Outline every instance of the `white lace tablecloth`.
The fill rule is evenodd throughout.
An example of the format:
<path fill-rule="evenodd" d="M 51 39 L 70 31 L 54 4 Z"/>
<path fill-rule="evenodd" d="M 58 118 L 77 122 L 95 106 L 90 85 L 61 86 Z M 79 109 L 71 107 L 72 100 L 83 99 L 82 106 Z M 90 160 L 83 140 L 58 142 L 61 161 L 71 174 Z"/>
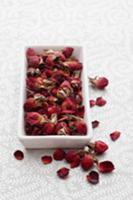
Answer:
<path fill-rule="evenodd" d="M 1 0 L 0 3 L 0 200 L 61 200 L 84 200 L 88 199 L 93 200 L 133 200 L 133 102 L 133 0 L 127 0 L 50 0 Z M 17 134 L 18 112 L 20 85 L 20 73 L 23 62 L 23 46 L 45 44 L 65 44 L 83 44 L 87 49 L 87 56 L 88 72 L 90 76 L 103 75 L 108 77 L 110 81 L 110 85 L 106 91 L 95 91 L 91 90 L 91 97 L 104 96 L 107 100 L 107 106 L 100 108 L 91 108 L 92 119 L 96 119 L 101 122 L 100 127 L 94 130 L 94 139 L 100 139 L 110 144 L 110 149 L 102 159 L 107 159 L 111 160 L 115 163 L 116 169 L 111 175 L 100 175 L 100 183 L 95 186 L 88 184 L 85 179 L 86 174 L 79 169 L 71 170 L 70 177 L 65 181 L 56 177 L 56 172 L 58 168 L 65 165 L 63 162 L 54 162 L 50 165 L 44 166 L 40 160 L 41 155 L 51 153 L 51 150 L 34 150 L 26 151 L 18 139 Z M 16 149 L 22 149 L 25 153 L 25 159 L 22 161 L 16 161 L 12 155 Z M 109 137 L 109 133 L 115 130 L 119 130 L 123 133 L 121 137 L 117 142 L 112 142 Z"/>

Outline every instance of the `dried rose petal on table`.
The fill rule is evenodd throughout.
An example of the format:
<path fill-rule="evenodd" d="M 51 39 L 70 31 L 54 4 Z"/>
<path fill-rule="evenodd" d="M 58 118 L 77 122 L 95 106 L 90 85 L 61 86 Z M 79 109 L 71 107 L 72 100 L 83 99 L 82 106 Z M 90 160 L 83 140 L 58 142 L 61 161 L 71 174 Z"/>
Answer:
<path fill-rule="evenodd" d="M 57 171 L 57 174 L 60 178 L 65 179 L 69 174 L 69 169 L 65 167 L 62 168 Z"/>
<path fill-rule="evenodd" d="M 93 87 L 97 88 L 98 89 L 104 89 L 108 86 L 109 82 L 107 78 L 105 77 L 97 77 L 97 76 L 93 78 L 89 78 L 89 80 Z"/>
<path fill-rule="evenodd" d="M 18 160 L 23 160 L 24 158 L 24 153 L 20 150 L 16 150 L 14 153 L 14 157 Z"/>
<path fill-rule="evenodd" d="M 111 140 L 114 141 L 115 141 L 120 137 L 121 133 L 122 132 L 116 131 L 115 131 L 111 133 L 110 136 Z"/>
<path fill-rule="evenodd" d="M 99 176 L 98 172 L 94 171 L 91 171 L 86 177 L 88 182 L 89 182 L 93 184 L 97 184 L 99 181 Z"/>

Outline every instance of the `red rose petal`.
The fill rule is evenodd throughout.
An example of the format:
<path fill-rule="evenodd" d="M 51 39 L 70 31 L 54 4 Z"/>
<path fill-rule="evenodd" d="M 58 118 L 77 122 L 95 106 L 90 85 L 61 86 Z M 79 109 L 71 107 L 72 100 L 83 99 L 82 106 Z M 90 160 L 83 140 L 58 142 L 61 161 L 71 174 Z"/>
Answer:
<path fill-rule="evenodd" d="M 96 101 L 92 99 L 90 101 L 90 107 L 94 107 L 96 105 Z"/>
<path fill-rule="evenodd" d="M 92 122 L 92 127 L 94 128 L 98 127 L 100 122 L 96 120 L 95 120 L 93 121 Z"/>
<path fill-rule="evenodd" d="M 57 171 L 57 175 L 61 178 L 63 179 L 67 177 L 69 173 L 69 169 L 65 167 L 62 168 Z"/>
<path fill-rule="evenodd" d="M 99 181 L 99 176 L 98 172 L 94 171 L 91 171 L 86 177 L 88 182 L 89 182 L 93 184 L 97 184 Z"/>
<path fill-rule="evenodd" d="M 96 105 L 101 107 L 102 106 L 103 106 L 107 103 L 105 99 L 102 97 L 98 97 L 96 100 Z"/>
<path fill-rule="evenodd" d="M 43 164 L 50 164 L 52 161 L 52 157 L 50 156 L 44 155 L 46 156 L 42 156 L 41 159 Z"/>
<path fill-rule="evenodd" d="M 24 155 L 22 151 L 20 150 L 16 150 L 14 153 L 14 157 L 18 160 L 23 160 L 24 159 Z"/>
<path fill-rule="evenodd" d="M 55 150 L 53 154 L 53 157 L 54 159 L 59 161 L 64 159 L 66 154 L 64 150 L 60 148 L 59 148 Z"/>
<path fill-rule="evenodd" d="M 115 141 L 120 137 L 121 133 L 122 132 L 116 131 L 112 132 L 110 135 L 110 139 L 111 137 L 112 141 Z"/>
<path fill-rule="evenodd" d="M 98 170 L 102 173 L 108 173 L 112 172 L 115 168 L 113 163 L 110 161 L 104 161 L 99 163 L 98 164 Z"/>

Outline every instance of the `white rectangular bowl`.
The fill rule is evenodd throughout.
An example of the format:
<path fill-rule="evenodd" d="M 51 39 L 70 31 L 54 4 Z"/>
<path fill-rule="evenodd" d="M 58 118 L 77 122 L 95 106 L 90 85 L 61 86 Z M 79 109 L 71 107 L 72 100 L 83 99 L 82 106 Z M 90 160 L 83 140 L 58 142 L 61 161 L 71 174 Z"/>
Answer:
<path fill-rule="evenodd" d="M 26 80 L 26 70 L 27 66 L 26 57 L 26 49 L 28 48 L 25 48 L 24 55 L 25 59 L 24 60 L 24 65 L 22 66 L 21 79 L 21 89 L 19 115 L 18 135 L 20 140 L 26 148 L 32 149 L 53 148 L 61 147 L 66 148 L 80 148 L 87 144 L 88 142 L 92 137 L 92 129 L 90 112 L 89 101 L 89 89 L 88 85 L 87 68 L 84 52 L 84 48 L 82 46 L 78 46 L 68 45 L 73 47 L 74 51 L 73 55 L 77 58 L 79 59 L 79 61 L 83 63 L 83 67 L 81 79 L 82 81 L 82 85 L 83 103 L 85 107 L 85 115 L 84 119 L 86 123 L 88 128 L 87 135 L 83 136 L 62 136 L 64 135 L 58 136 L 29 136 L 25 134 L 24 127 L 24 114 L 23 105 L 25 100 Z M 52 46 L 31 46 L 38 52 L 39 52 L 43 49 L 52 49 L 57 50 L 62 49 L 67 46 L 54 46 L 50 45 Z"/>

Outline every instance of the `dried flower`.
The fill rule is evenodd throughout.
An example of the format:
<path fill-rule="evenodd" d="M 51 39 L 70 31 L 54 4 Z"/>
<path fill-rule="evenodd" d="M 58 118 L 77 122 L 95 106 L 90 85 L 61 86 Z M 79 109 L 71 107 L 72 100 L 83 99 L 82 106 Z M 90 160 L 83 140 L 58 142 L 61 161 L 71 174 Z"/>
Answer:
<path fill-rule="evenodd" d="M 102 97 L 98 97 L 96 100 L 96 105 L 99 106 L 103 106 L 107 103 L 105 99 Z"/>
<path fill-rule="evenodd" d="M 85 154 L 81 161 L 81 165 L 84 170 L 89 170 L 93 165 L 94 161 L 92 156 L 88 154 Z"/>
<path fill-rule="evenodd" d="M 110 135 L 110 139 L 111 137 L 112 141 L 115 141 L 120 137 L 121 133 L 122 132 L 116 131 L 112 132 Z"/>
<path fill-rule="evenodd" d="M 93 78 L 89 78 L 90 82 L 92 85 L 94 87 L 98 89 L 104 89 L 106 86 L 107 88 L 107 86 L 109 83 L 108 79 L 105 77 L 95 77 Z"/>
<path fill-rule="evenodd" d="M 101 154 L 105 152 L 108 148 L 108 145 L 102 141 L 99 140 L 95 142 L 95 144 L 94 149 L 97 154 Z"/>
<path fill-rule="evenodd" d="M 41 158 L 42 163 L 45 164 L 50 164 L 52 161 L 52 157 L 47 155 L 43 156 Z"/>
<path fill-rule="evenodd" d="M 97 184 L 99 181 L 99 176 L 98 172 L 94 171 L 93 171 L 89 172 L 89 173 L 86 177 L 88 182 L 90 182 L 92 184 Z"/>
<path fill-rule="evenodd" d="M 99 171 L 102 173 L 108 173 L 112 172 L 115 168 L 113 163 L 110 161 L 105 161 L 98 163 L 98 167 L 97 165 Z"/>
<path fill-rule="evenodd" d="M 20 150 L 16 150 L 14 153 L 14 157 L 18 160 L 23 160 L 24 159 L 24 155 L 22 151 Z"/>
<path fill-rule="evenodd" d="M 62 168 L 57 171 L 57 175 L 61 178 L 63 179 L 67 177 L 69 174 L 69 169 L 65 167 Z"/>
<path fill-rule="evenodd" d="M 59 148 L 55 150 L 53 154 L 53 158 L 58 161 L 60 161 L 64 159 L 66 154 L 64 150 L 60 148 Z"/>
<path fill-rule="evenodd" d="M 97 128 L 98 127 L 100 122 L 98 120 L 94 120 L 93 122 L 92 120 L 92 126 L 93 128 Z"/>

